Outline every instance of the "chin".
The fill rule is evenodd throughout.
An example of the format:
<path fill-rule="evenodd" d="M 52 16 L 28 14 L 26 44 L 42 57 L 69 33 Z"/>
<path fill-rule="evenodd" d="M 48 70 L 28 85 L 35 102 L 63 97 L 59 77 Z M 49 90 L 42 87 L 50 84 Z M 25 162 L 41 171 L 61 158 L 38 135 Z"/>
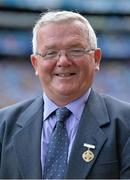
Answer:
<path fill-rule="evenodd" d="M 76 92 L 79 92 L 77 91 L 73 91 L 69 89 L 70 90 L 65 90 L 65 89 L 61 91 L 58 91 L 60 95 L 64 97 L 68 97 L 69 98 L 70 97 L 71 98 L 75 96 L 76 94 Z M 77 96 L 78 96 L 79 95 L 77 95 Z"/>
<path fill-rule="evenodd" d="M 64 89 L 58 89 L 57 91 L 60 95 L 67 96 L 72 96 L 73 95 L 75 91 L 68 89 L 62 88 Z"/>

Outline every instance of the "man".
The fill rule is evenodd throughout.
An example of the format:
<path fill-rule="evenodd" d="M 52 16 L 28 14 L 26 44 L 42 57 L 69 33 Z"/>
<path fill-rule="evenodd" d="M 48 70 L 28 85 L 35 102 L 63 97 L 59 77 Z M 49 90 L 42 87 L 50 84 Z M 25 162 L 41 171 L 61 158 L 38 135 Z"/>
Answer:
<path fill-rule="evenodd" d="M 41 16 L 34 28 L 33 33 L 33 53 L 31 56 L 31 61 L 35 70 L 35 74 L 39 77 L 44 94 L 39 97 L 5 108 L 0 111 L 0 151 L 1 155 L 0 162 L 0 178 L 22 178 L 27 179 L 31 178 L 35 179 L 46 178 L 58 179 L 57 172 L 61 174 L 60 178 L 73 179 L 98 178 L 107 179 L 130 178 L 130 105 L 108 96 L 97 93 L 91 88 L 95 74 L 99 70 L 101 55 L 101 50 L 97 46 L 97 42 L 95 34 L 91 26 L 87 20 L 77 13 L 66 11 L 61 11 L 57 12 L 49 12 Z M 67 155 L 65 162 L 58 160 L 55 154 L 57 146 L 49 150 L 53 144 L 51 141 L 55 128 L 57 119 L 55 111 L 64 106 L 70 113 L 69 117 L 64 122 L 64 131 L 67 131 L 66 143 L 64 137 L 62 143 L 62 150 L 63 158 Z M 53 165 L 48 164 L 48 158 L 50 158 Z M 62 174 L 60 167 L 64 165 Z M 61 153 L 60 146 L 59 147 L 58 155 Z M 49 157 L 54 155 L 53 160 Z M 67 144 L 67 149 L 63 147 Z M 48 171 L 46 167 L 50 168 Z"/>

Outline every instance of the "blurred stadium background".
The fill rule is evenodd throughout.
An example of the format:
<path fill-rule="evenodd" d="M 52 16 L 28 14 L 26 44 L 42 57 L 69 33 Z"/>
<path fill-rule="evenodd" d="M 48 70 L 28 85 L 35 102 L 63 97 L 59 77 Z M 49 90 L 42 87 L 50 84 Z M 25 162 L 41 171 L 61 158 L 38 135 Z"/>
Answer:
<path fill-rule="evenodd" d="M 98 73 L 94 83 L 94 87 L 101 92 L 104 92 L 123 100 L 130 102 L 130 0 L 69 0 L 0 0 L 0 108 L 32 97 L 39 94 L 41 91 L 39 80 L 35 77 L 33 69 L 30 62 L 30 54 L 32 53 L 31 44 L 32 32 L 32 28 L 41 13 L 50 10 L 62 9 L 63 10 L 71 10 L 79 12 L 83 15 L 88 18 L 95 30 L 98 38 L 98 46 L 102 49 L 103 55 L 102 59 L 100 72 Z"/>

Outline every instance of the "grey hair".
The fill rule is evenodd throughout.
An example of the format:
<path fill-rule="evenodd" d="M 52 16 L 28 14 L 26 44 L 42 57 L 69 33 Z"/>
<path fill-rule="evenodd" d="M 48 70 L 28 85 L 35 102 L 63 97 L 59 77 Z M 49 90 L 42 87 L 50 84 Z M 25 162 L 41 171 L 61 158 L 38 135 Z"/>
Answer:
<path fill-rule="evenodd" d="M 96 49 L 97 47 L 97 40 L 96 35 L 92 27 L 86 18 L 79 14 L 79 13 L 68 11 L 50 11 L 52 12 L 47 12 L 43 14 L 42 13 L 40 18 L 36 23 L 33 29 L 33 36 L 32 41 L 33 53 L 35 54 L 37 51 L 37 37 L 38 29 L 44 25 L 55 22 L 65 22 L 70 20 L 74 21 L 72 20 L 77 20 L 83 23 L 84 23 L 87 28 L 89 37 L 88 36 L 90 43 L 90 45 L 92 49 Z"/>

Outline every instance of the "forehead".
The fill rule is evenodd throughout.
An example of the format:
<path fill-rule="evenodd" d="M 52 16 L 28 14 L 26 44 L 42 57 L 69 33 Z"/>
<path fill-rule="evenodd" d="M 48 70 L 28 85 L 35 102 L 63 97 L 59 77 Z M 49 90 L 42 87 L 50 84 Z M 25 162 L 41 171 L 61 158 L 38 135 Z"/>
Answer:
<path fill-rule="evenodd" d="M 88 32 L 87 25 L 86 25 L 79 21 L 75 20 L 75 21 L 66 22 L 58 23 L 51 23 L 41 26 L 38 31 L 37 37 L 38 43 L 42 41 L 42 42 L 46 44 L 46 43 L 49 44 L 49 43 L 54 44 L 59 41 L 60 43 L 69 42 L 86 42 L 88 38 Z"/>

